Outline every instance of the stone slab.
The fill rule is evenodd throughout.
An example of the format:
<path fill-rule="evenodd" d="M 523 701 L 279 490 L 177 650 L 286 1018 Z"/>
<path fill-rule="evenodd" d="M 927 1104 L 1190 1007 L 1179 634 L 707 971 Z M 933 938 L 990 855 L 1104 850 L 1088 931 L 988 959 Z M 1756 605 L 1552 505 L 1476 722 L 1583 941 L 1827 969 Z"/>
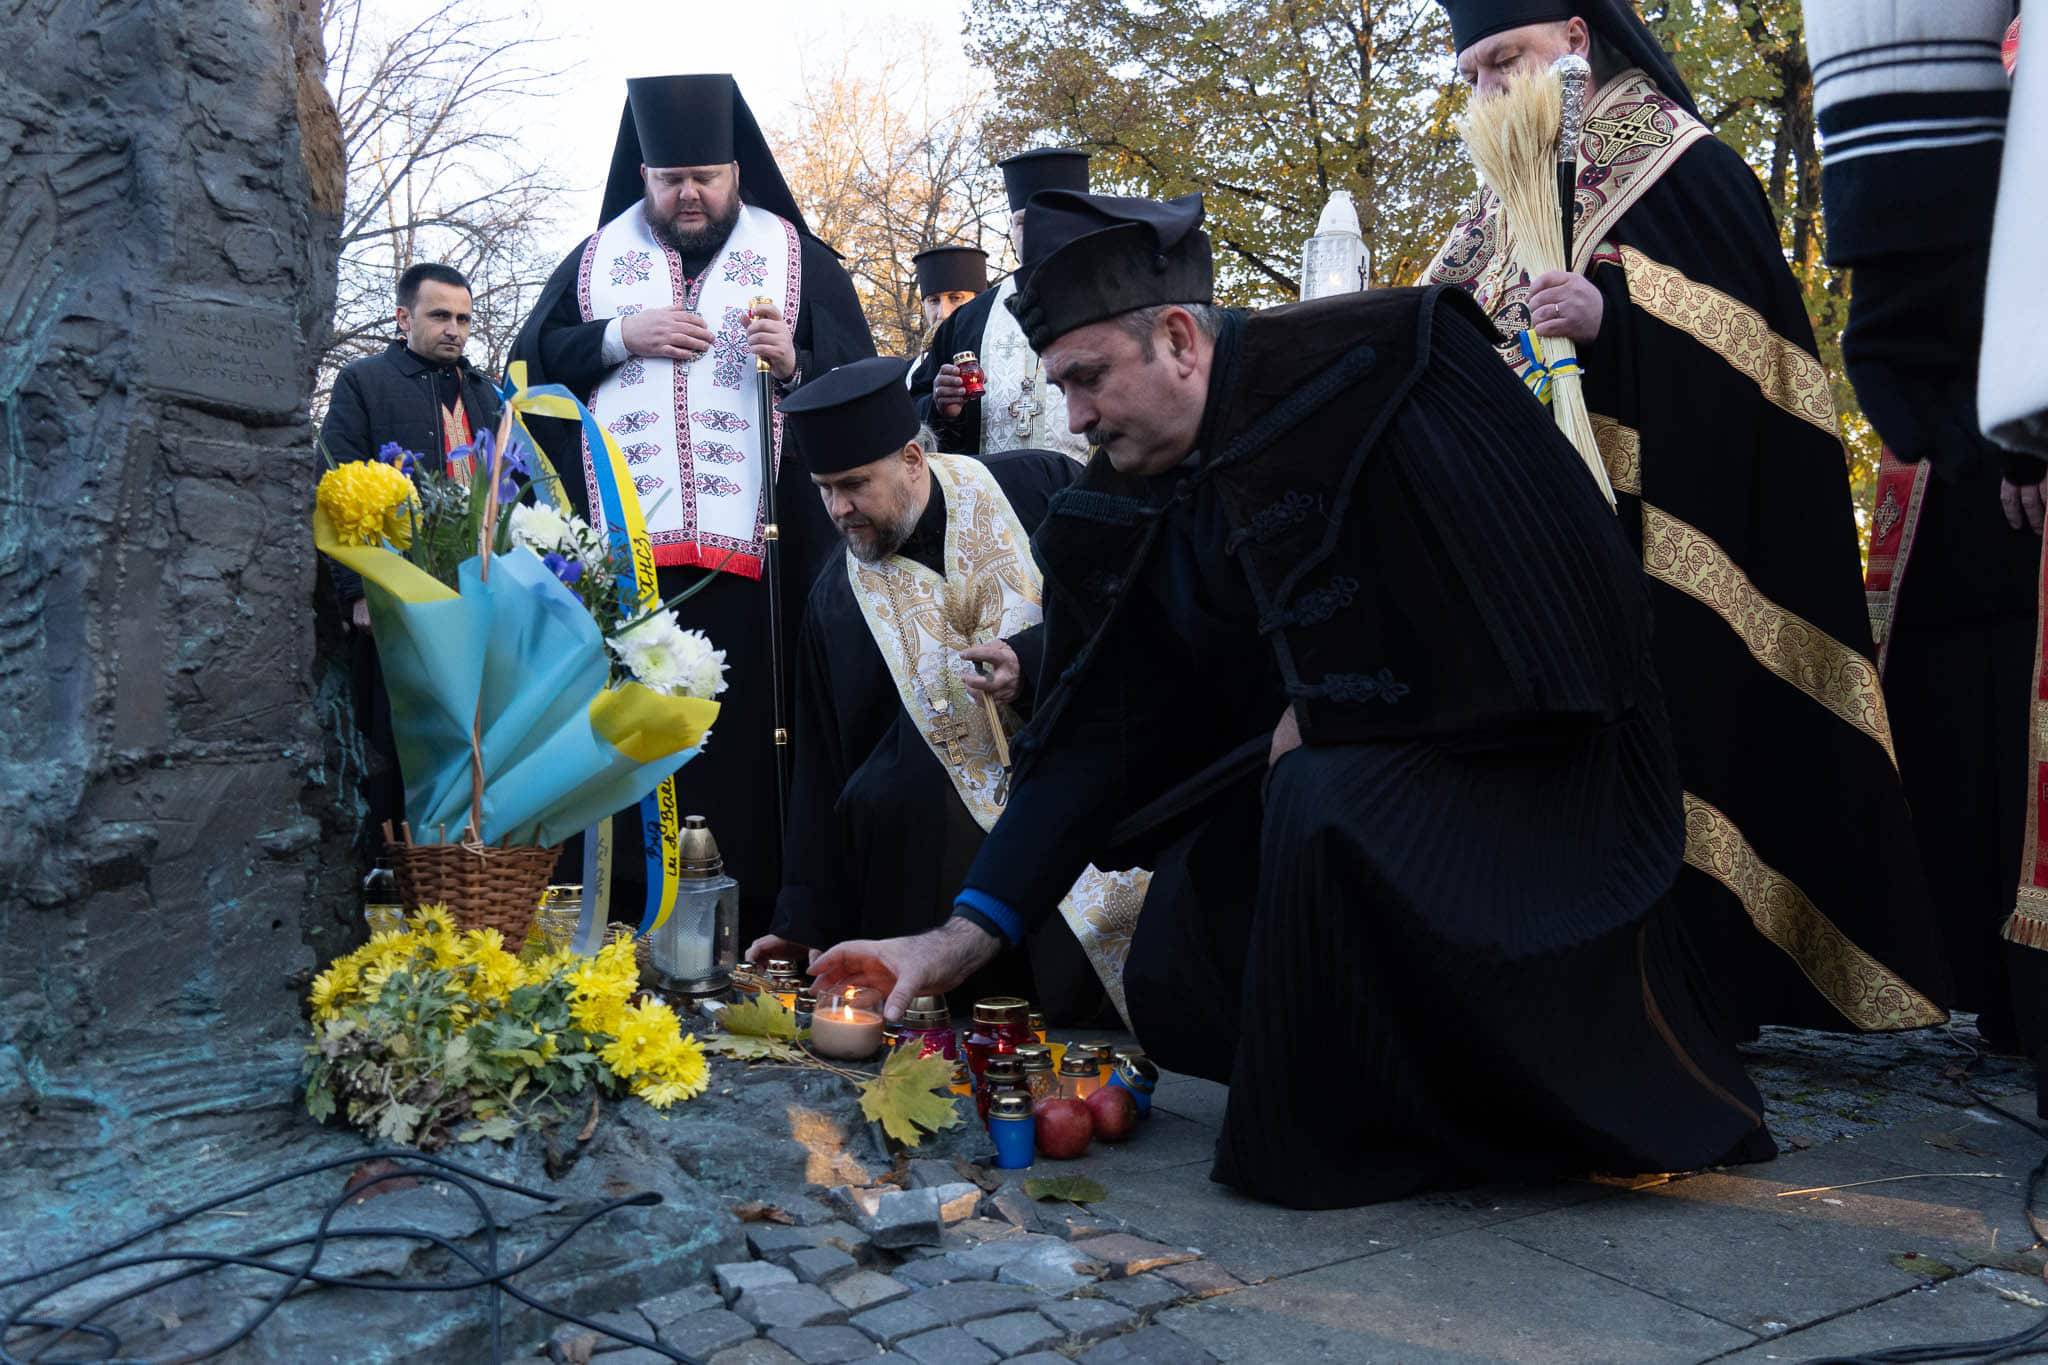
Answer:
<path fill-rule="evenodd" d="M 1189 1295 L 1186 1290 L 1159 1275 L 1143 1274 L 1127 1278 L 1102 1281 L 1092 1292 L 1098 1296 L 1142 1315 L 1170 1305 Z"/>
<path fill-rule="evenodd" d="M 1069 1293 L 1092 1284 L 1105 1273 L 1107 1268 L 1092 1256 L 1093 1241 L 1073 1243 L 1047 1238 L 1045 1243 L 1003 1264 L 995 1277 L 999 1283 L 1021 1285 L 1055 1294 Z"/>
<path fill-rule="evenodd" d="M 1061 1330 L 1067 1339 L 1083 1344 L 1095 1341 L 1133 1326 L 1137 1316 L 1126 1308 L 1100 1300 L 1072 1299 L 1041 1304 L 1039 1311 Z"/>
<path fill-rule="evenodd" d="M 922 1365 L 993 1365 L 1000 1358 L 996 1353 L 957 1327 L 946 1327 L 905 1339 L 897 1344 L 897 1350 Z"/>
<path fill-rule="evenodd" d="M 1486 1186 L 1345 1210 L 1306 1211 L 1286 1209 L 1246 1198 L 1229 1188 L 1182 1170 L 1131 1176 L 1109 1187 L 1109 1199 L 1090 1208 L 1091 1215 L 1121 1219 L 1152 1241 L 1197 1251 L 1243 1280 L 1254 1281 L 1296 1273 L 1345 1260 L 1612 1195 L 1607 1187 L 1577 1182 L 1524 1186 Z"/>
<path fill-rule="evenodd" d="M 1925 1277 L 1889 1263 L 1893 1255 L 1916 1253 L 1967 1264 L 1973 1250 L 2026 1245 L 2016 1196 L 1996 1183 L 1950 1176 L 1889 1180 L 1919 1173 L 1860 1154 L 1848 1143 L 1833 1143 L 1766 1163 L 1707 1173 L 1623 1193 L 1594 1207 L 1529 1217 L 1499 1229 L 1503 1237 L 1760 1335 L 1771 1335 L 1891 1297 Z"/>
<path fill-rule="evenodd" d="M 1160 1314 L 1156 1321 L 1224 1360 L 1280 1365 L 1312 1361 L 1432 1362 L 1513 1361 L 1529 1365 L 1579 1365 L 1583 1362 L 1694 1362 L 1754 1342 L 1750 1334 L 1518 1245 L 1483 1229 L 1308 1272 Z"/>
<path fill-rule="evenodd" d="M 844 1365 L 848 1362 L 871 1360 L 880 1354 L 880 1348 L 864 1334 L 848 1325 L 799 1328 L 778 1328 L 769 1333 L 769 1340 L 782 1347 L 807 1365 Z"/>
<path fill-rule="evenodd" d="M 956 1326 L 1003 1313 L 1038 1307 L 1042 1296 L 1025 1287 L 981 1282 L 946 1283 L 923 1291 L 902 1302 L 931 1312 L 943 1323 Z M 897 1305 L 887 1305 L 884 1311 Z"/>
<path fill-rule="evenodd" d="M 709 1285 L 694 1285 L 640 1304 L 638 1311 L 656 1331 L 676 1320 L 693 1314 L 724 1306 L 725 1300 L 717 1289 Z"/>
<path fill-rule="evenodd" d="M 946 1320 L 933 1310 L 919 1304 L 913 1299 L 900 1299 L 853 1315 L 848 1323 L 884 1346 L 892 1346 L 903 1338 L 947 1325 Z"/>
<path fill-rule="evenodd" d="M 1088 1348 L 1075 1358 L 1084 1365 L 1198 1365 L 1217 1359 L 1193 1342 L 1165 1327 L 1155 1326 L 1104 1340 Z"/>
<path fill-rule="evenodd" d="M 1197 1253 L 1152 1242 L 1128 1234 L 1114 1233 L 1088 1239 L 1085 1249 L 1090 1259 L 1102 1263 L 1115 1275 L 1121 1277 L 1133 1276 L 1164 1267 L 1198 1260 Z"/>
<path fill-rule="evenodd" d="M 1155 1273 L 1158 1277 L 1179 1290 L 1183 1296 L 1204 1299 L 1231 1292 L 1243 1287 L 1243 1282 L 1213 1262 L 1201 1260 L 1192 1262 L 1163 1267 Z M 1104 1294 L 1114 1301 L 1123 1301 L 1112 1294 Z"/>
<path fill-rule="evenodd" d="M 1177 1073 L 1162 1071 L 1154 1096 L 1153 1111 L 1155 1118 L 1162 1110 L 1214 1129 L 1221 1129 L 1228 1098 L 1228 1087 L 1216 1082 Z"/>
<path fill-rule="evenodd" d="M 804 1283 L 823 1286 L 857 1269 L 857 1263 L 853 1257 L 835 1247 L 807 1247 L 789 1255 L 787 1263 L 792 1272 Z"/>
<path fill-rule="evenodd" d="M 853 1312 L 859 1312 L 906 1297 L 913 1292 L 912 1287 L 893 1277 L 875 1271 L 862 1269 L 837 1279 L 827 1286 L 827 1292 Z"/>
<path fill-rule="evenodd" d="M 1206 1168 L 1214 1161 L 1215 1127 L 1173 1113 L 1155 1110 L 1153 1117 L 1140 1123 L 1134 1135 L 1124 1143 L 1093 1142 L 1082 1157 L 1064 1160 L 1041 1159 L 1021 1174 L 1027 1177 L 1086 1176 L 1113 1188 L 1116 1182 L 1131 1175 L 1192 1166 L 1202 1166 L 1201 1177 L 1206 1179 Z"/>
<path fill-rule="evenodd" d="M 893 1272 L 895 1277 L 920 1288 L 960 1281 L 993 1279 L 1000 1263 L 967 1259 L 968 1253 L 948 1253 L 905 1263 Z"/>
<path fill-rule="evenodd" d="M 712 1271 L 718 1289 L 728 1306 L 751 1290 L 797 1284 L 794 1274 L 786 1268 L 765 1262 L 735 1262 L 715 1266 Z"/>
<path fill-rule="evenodd" d="M 734 1313 L 721 1308 L 676 1318 L 661 1328 L 659 1338 L 662 1344 L 694 1362 L 706 1361 L 722 1350 L 752 1340 L 757 1334 L 756 1326 Z"/>
<path fill-rule="evenodd" d="M 784 1263 L 795 1252 L 814 1248 L 818 1242 L 810 1229 L 764 1222 L 749 1224 L 746 1234 L 748 1245 L 754 1256 L 762 1260 Z"/>
<path fill-rule="evenodd" d="M 1893 1348 L 1939 1342 L 1979 1341 L 2011 1335 L 2042 1321 L 2042 1310 L 2003 1296 L 1999 1290 L 2026 1295 L 2037 1302 L 2048 1302 L 2048 1291 L 2037 1277 L 1980 1268 L 1969 1273 L 1909 1291 L 1860 1310 L 1774 1339 L 1724 1359 L 1731 1365 L 1761 1365 L 1765 1362 L 1866 1355 Z"/>
<path fill-rule="evenodd" d="M 1018 1312 L 1005 1314 L 970 1324 L 966 1330 L 975 1339 L 1005 1358 L 1041 1349 L 1049 1349 L 1064 1339 L 1064 1331 L 1036 1312 Z"/>
<path fill-rule="evenodd" d="M 848 1320 L 848 1309 L 815 1285 L 797 1284 L 750 1290 L 741 1295 L 733 1310 L 765 1331 L 780 1327 L 802 1327 L 843 1324 Z"/>
<path fill-rule="evenodd" d="M 803 1365 L 799 1358 L 772 1341 L 762 1338 L 723 1351 L 711 1358 L 709 1365 Z"/>

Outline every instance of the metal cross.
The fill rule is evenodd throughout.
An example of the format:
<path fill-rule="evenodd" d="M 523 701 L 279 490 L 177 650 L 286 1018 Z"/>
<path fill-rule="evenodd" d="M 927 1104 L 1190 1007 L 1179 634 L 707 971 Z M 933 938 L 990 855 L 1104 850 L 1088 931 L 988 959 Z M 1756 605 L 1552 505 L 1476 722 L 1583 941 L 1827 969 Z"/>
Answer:
<path fill-rule="evenodd" d="M 1594 166 L 1607 167 L 1622 152 L 1637 146 L 1656 148 L 1668 147 L 1674 140 L 1672 134 L 1655 126 L 1652 121 L 1657 111 L 1654 105 L 1642 104 L 1623 121 L 1602 116 L 1587 119 L 1584 130 L 1601 138 L 1601 149 L 1592 159 Z"/>
<path fill-rule="evenodd" d="M 1008 405 L 1007 411 L 1012 420 L 1015 435 L 1021 439 L 1031 437 L 1036 417 L 1044 411 L 1044 404 L 1035 391 L 1036 377 L 1027 377 L 1022 380 L 1019 397 Z"/>
<path fill-rule="evenodd" d="M 931 733 L 934 740 L 945 748 L 947 761 L 957 767 L 965 762 L 966 757 L 960 748 L 971 732 L 964 718 L 953 713 L 949 698 L 941 697 L 929 702 L 933 714 Z"/>

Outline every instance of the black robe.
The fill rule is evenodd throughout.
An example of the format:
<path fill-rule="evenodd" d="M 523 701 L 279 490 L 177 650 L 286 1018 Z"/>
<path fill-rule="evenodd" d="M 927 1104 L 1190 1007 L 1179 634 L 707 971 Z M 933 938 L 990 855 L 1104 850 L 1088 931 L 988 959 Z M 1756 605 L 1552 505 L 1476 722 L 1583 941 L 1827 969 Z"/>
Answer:
<path fill-rule="evenodd" d="M 1493 354 L 1482 318 L 1456 293 L 1404 289 L 1226 317 L 1195 455 L 1155 480 L 1118 475 L 1100 455 L 1054 505 L 1034 543 L 1047 578 L 1046 677 L 1062 679 L 1015 743 L 1016 789 L 966 883 L 1028 924 L 1042 917 L 1083 862 L 1156 869 L 1123 976 L 1136 1034 L 1161 1065 L 1230 1084 L 1213 1177 L 1261 1198 L 1299 1207 L 1345 1207 L 1477 1179 L 1576 1170 L 1671 1170 L 1772 1152 L 1755 1091 L 1701 1012 L 1666 900 L 1683 845 L 1678 783 L 1650 653 L 1649 611 L 1640 572 L 1578 459 Z M 1305 744 L 1265 770 L 1268 736 L 1291 705 Z"/>
<path fill-rule="evenodd" d="M 718 698 L 722 712 L 703 750 L 675 779 L 681 812 L 708 816 L 729 873 L 741 882 L 743 935 L 765 931 L 781 875 L 766 588 L 756 580 L 721 573 L 713 584 L 678 609 L 684 626 L 702 630 L 727 656 L 727 691 Z M 516 341 L 512 357 L 528 364 L 528 384 L 560 383 L 587 403 L 608 371 L 601 357 L 606 319 L 582 322 L 576 288 L 581 245 L 558 266 Z M 793 333 L 799 375 L 813 375 L 876 352 L 851 282 L 832 250 L 807 234 L 801 237 L 801 301 Z M 784 697 L 791 691 L 791 662 L 806 589 L 839 541 L 808 474 L 798 442 L 786 437 L 777 481 Z M 646 875 L 637 807 L 614 819 L 613 919 L 638 922 L 644 902 Z M 578 427 L 573 422 L 531 417 L 527 423 L 547 450 L 578 513 L 589 515 Z M 701 568 L 662 568 L 657 577 L 664 601 L 704 576 Z M 572 861 L 581 854 L 573 845 L 565 854 L 565 875 L 580 877 Z"/>
<path fill-rule="evenodd" d="M 771 932 L 820 950 L 852 938 L 884 938 L 921 932 L 942 923 L 984 834 L 909 715 L 853 592 L 841 557 L 825 564 L 810 595 L 796 651 L 795 756 L 783 881 Z M 1063 920 L 1053 919 L 1034 935 L 1025 953 L 1011 953 L 957 993 L 961 1001 L 989 994 L 1024 994 L 1062 1025 L 1099 1021 L 1104 1001 L 1100 986 Z M 1027 532 L 1037 529 L 1052 495 L 1078 477 L 1080 467 L 1060 453 L 1026 449 L 982 458 Z M 934 478 L 925 512 L 899 553 L 943 575 L 947 506 Z M 1034 626 L 1011 639 L 1024 680 L 1015 708 L 1028 717 L 1036 688 L 1042 629 Z"/>
<path fill-rule="evenodd" d="M 1846 459 L 1803 301 L 1754 171 L 1727 145 L 1706 136 L 1682 151 L 1609 228 L 1587 274 L 1605 304 L 1599 336 L 1579 346 L 1587 405 L 1601 434 L 1621 526 L 1640 553 L 1656 615 L 1655 653 L 1687 795 L 1688 848 L 1678 891 L 1689 937 L 1712 970 L 1721 1025 L 1729 1037 L 1752 1037 L 1762 1023 L 1888 1031 L 1940 1023 L 1947 978 L 1874 662 Z M 1455 233 L 1437 275 L 1470 284 L 1497 239 L 1467 219 Z M 1510 337 L 1529 326 L 1525 290 L 1489 299 L 1495 322 Z M 1602 168 L 1582 158 L 1580 212 L 1624 165 Z"/>
<path fill-rule="evenodd" d="M 935 330 L 924 355 L 910 377 L 910 390 L 920 415 L 937 437 L 940 451 L 971 454 L 982 453 L 982 417 L 980 400 L 968 400 L 956 416 L 948 418 L 937 412 L 931 398 L 932 387 L 940 367 L 964 350 L 981 354 L 986 326 L 1000 287 L 1000 281 L 962 305 Z"/>
<path fill-rule="evenodd" d="M 2011 529 L 1999 504 L 2000 468 L 1988 459 L 1975 466 L 1936 468 L 1922 496 L 1910 554 L 1891 619 L 1885 686 L 1918 843 L 1936 897 L 1956 1008 L 1977 1012 L 1979 1031 L 1995 1044 L 2040 1054 L 2048 1039 L 2048 954 L 2003 939 L 2000 930 L 2012 908 L 2028 810 L 2029 750 L 2037 624 L 2035 602 L 2042 540 L 2029 529 Z"/>

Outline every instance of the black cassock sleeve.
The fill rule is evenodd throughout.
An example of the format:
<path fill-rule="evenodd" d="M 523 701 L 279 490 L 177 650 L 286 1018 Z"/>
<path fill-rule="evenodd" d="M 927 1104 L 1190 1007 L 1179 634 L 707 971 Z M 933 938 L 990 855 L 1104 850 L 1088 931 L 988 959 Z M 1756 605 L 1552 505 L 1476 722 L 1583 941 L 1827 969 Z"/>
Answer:
<path fill-rule="evenodd" d="M 925 357 L 913 375 L 909 388 L 921 420 L 933 430 L 939 449 L 947 453 L 972 454 L 981 452 L 979 404 L 968 402 L 960 413 L 949 419 L 936 411 L 930 394 L 939 368 L 962 350 L 978 350 L 988 307 L 983 300 L 993 300 L 993 289 L 961 306 L 933 334 Z"/>
<path fill-rule="evenodd" d="M 811 596 L 797 641 L 794 674 L 792 773 L 785 829 L 783 877 L 769 932 L 809 947 L 824 948 L 851 936 L 850 909 L 840 893 L 841 870 L 846 864 L 843 824 L 837 806 L 851 769 L 844 751 L 831 680 L 829 621 L 833 614 L 823 580 Z"/>

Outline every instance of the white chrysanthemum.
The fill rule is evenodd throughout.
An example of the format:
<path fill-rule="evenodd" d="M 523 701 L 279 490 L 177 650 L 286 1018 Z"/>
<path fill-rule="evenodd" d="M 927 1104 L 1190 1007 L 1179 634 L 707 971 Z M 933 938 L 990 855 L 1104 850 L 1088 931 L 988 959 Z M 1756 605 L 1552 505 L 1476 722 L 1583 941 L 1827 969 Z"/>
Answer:
<path fill-rule="evenodd" d="M 666 695 L 711 699 L 724 690 L 725 653 L 715 649 L 701 632 L 682 630 L 672 613 L 665 613 L 607 642 L 636 681 Z"/>
<path fill-rule="evenodd" d="M 699 631 L 688 630 L 680 633 L 679 647 L 686 679 L 685 695 L 705 699 L 713 699 L 725 690 L 726 653 L 713 647 L 708 638 Z"/>
<path fill-rule="evenodd" d="M 566 546 L 573 549 L 577 543 L 574 529 L 566 519 L 551 508 L 537 505 L 520 504 L 512 510 L 509 523 L 509 534 L 514 544 L 528 548 L 538 555 L 559 552 Z"/>

